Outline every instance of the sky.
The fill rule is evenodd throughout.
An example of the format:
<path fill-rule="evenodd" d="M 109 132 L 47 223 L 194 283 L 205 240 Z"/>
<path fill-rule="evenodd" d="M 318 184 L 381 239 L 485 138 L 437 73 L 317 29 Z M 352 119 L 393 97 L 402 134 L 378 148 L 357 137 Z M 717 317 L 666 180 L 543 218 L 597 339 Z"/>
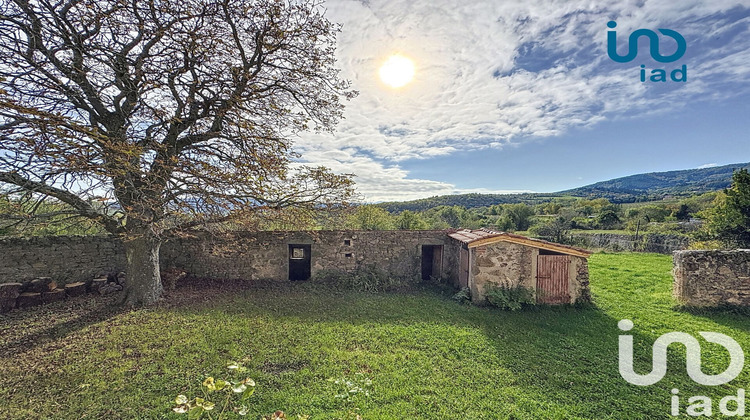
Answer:
<path fill-rule="evenodd" d="M 750 1 L 587 1 L 485 0 L 464 2 L 437 0 L 326 0 L 326 17 L 342 25 L 338 38 L 337 57 L 342 77 L 350 80 L 360 96 L 346 103 L 345 117 L 333 133 L 306 133 L 296 140 L 296 147 L 307 163 L 325 165 L 340 173 L 355 173 L 358 191 L 367 202 L 417 199 L 430 196 L 472 192 L 493 193 L 526 191 L 552 192 L 637 173 L 706 167 L 750 161 Z M 637 58 L 624 64 L 613 60 L 607 54 L 607 31 L 616 31 L 618 55 L 627 53 L 629 34 L 638 29 L 672 29 L 685 38 L 687 52 L 676 61 L 664 63 L 652 59 L 647 37 L 639 37 Z M 378 69 L 395 53 L 409 58 L 415 63 L 415 79 L 398 90 L 387 85 L 378 77 Z M 659 34 L 659 53 L 669 55 L 678 48 L 675 40 Z M 685 67 L 687 81 L 670 81 L 669 73 Z M 653 69 L 665 69 L 667 82 L 649 80 Z M 641 65 L 645 66 L 646 82 L 641 81 Z M 617 21 L 616 29 L 607 28 L 608 21 Z"/>

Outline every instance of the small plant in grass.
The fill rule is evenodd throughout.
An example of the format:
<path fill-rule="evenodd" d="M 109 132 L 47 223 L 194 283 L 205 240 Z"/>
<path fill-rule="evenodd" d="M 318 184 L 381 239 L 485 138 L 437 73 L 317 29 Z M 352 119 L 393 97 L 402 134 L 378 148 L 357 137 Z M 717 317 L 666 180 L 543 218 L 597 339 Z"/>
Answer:
<path fill-rule="evenodd" d="M 360 409 L 357 407 L 358 403 L 363 398 L 370 397 L 370 389 L 372 385 L 372 381 L 361 372 L 356 372 L 353 378 L 348 378 L 344 377 L 338 378 L 331 378 L 327 380 L 336 386 L 336 393 L 334 398 L 344 401 L 347 406 L 347 415 L 346 419 L 351 419 L 360 420 L 363 418 L 356 412 Z"/>
<path fill-rule="evenodd" d="M 512 286 L 503 285 L 499 286 L 493 285 L 488 285 L 485 290 L 485 295 L 488 303 L 493 306 L 501 309 L 514 311 L 519 310 L 526 306 L 530 306 L 535 304 L 533 293 L 531 290 L 520 285 Z"/>
<path fill-rule="evenodd" d="M 247 369 L 240 363 L 230 362 L 227 367 L 230 371 L 228 379 L 217 379 L 208 376 L 202 383 L 201 389 L 203 396 L 190 399 L 184 395 L 178 395 L 175 400 L 174 412 L 188 415 L 188 419 L 196 419 L 207 418 L 211 420 L 225 419 L 228 412 L 234 412 L 242 416 L 249 414 L 249 408 L 247 401 L 254 393 L 256 384 L 253 379 L 249 378 L 238 380 L 229 379 L 233 377 L 243 377 Z"/>
<path fill-rule="evenodd" d="M 344 377 L 336 379 L 332 378 L 328 380 L 336 385 L 337 385 L 340 392 L 335 395 L 335 398 L 350 401 L 361 395 L 369 398 L 370 394 L 369 389 L 373 382 L 363 374 L 364 373 L 357 372 L 352 380 Z"/>
<path fill-rule="evenodd" d="M 470 304 L 471 302 L 471 293 L 470 288 L 466 287 L 464 288 L 463 288 L 458 292 L 453 295 L 452 298 L 455 301 L 462 304 Z"/>

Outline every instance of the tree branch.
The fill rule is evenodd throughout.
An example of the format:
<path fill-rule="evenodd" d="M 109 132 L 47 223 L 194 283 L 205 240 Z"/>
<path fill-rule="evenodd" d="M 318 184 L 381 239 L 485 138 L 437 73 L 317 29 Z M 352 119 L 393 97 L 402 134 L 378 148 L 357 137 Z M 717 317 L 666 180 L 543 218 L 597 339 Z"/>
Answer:
<path fill-rule="evenodd" d="M 39 182 L 33 181 L 25 178 L 14 172 L 0 172 L 0 182 L 11 184 L 20 187 L 26 191 L 43 194 L 47 196 L 53 197 L 71 206 L 82 216 L 102 223 L 107 231 L 114 234 L 122 233 L 122 227 L 118 220 L 100 212 L 84 200 L 73 194 L 64 190 Z"/>

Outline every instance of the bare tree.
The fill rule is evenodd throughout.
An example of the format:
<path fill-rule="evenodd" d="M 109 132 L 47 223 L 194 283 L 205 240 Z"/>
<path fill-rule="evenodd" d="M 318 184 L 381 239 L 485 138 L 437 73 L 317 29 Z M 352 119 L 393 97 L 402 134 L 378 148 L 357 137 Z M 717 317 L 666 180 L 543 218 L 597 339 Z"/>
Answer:
<path fill-rule="evenodd" d="M 0 11 L 0 179 L 9 194 L 61 202 L 77 216 L 97 221 L 109 232 L 122 237 L 126 249 L 128 278 L 124 302 L 136 305 L 151 303 L 160 296 L 159 249 L 163 238 L 177 230 L 234 220 L 246 215 L 288 207 L 315 209 L 337 206 L 352 198 L 353 184 L 350 175 L 337 175 L 322 167 L 297 166 L 290 138 L 306 130 L 332 130 L 343 113 L 341 99 L 354 97 L 348 81 L 340 80 L 334 57 L 337 26 L 326 19 L 319 0 L 282 1 L 266 0 L 87 0 L 48 1 L 1 0 Z"/>

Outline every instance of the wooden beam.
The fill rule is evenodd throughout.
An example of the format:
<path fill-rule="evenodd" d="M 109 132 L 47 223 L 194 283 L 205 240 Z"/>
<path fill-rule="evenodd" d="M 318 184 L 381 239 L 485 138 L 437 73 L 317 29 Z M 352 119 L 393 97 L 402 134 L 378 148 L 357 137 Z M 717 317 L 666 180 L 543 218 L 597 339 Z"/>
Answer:
<path fill-rule="evenodd" d="M 539 241 L 529 238 L 525 238 L 514 235 L 515 236 L 503 235 L 499 235 L 485 238 L 473 241 L 468 244 L 469 249 L 502 241 L 548 250 L 561 253 L 568 255 L 572 255 L 585 258 L 588 258 L 592 253 L 587 251 L 553 243 Z"/>

